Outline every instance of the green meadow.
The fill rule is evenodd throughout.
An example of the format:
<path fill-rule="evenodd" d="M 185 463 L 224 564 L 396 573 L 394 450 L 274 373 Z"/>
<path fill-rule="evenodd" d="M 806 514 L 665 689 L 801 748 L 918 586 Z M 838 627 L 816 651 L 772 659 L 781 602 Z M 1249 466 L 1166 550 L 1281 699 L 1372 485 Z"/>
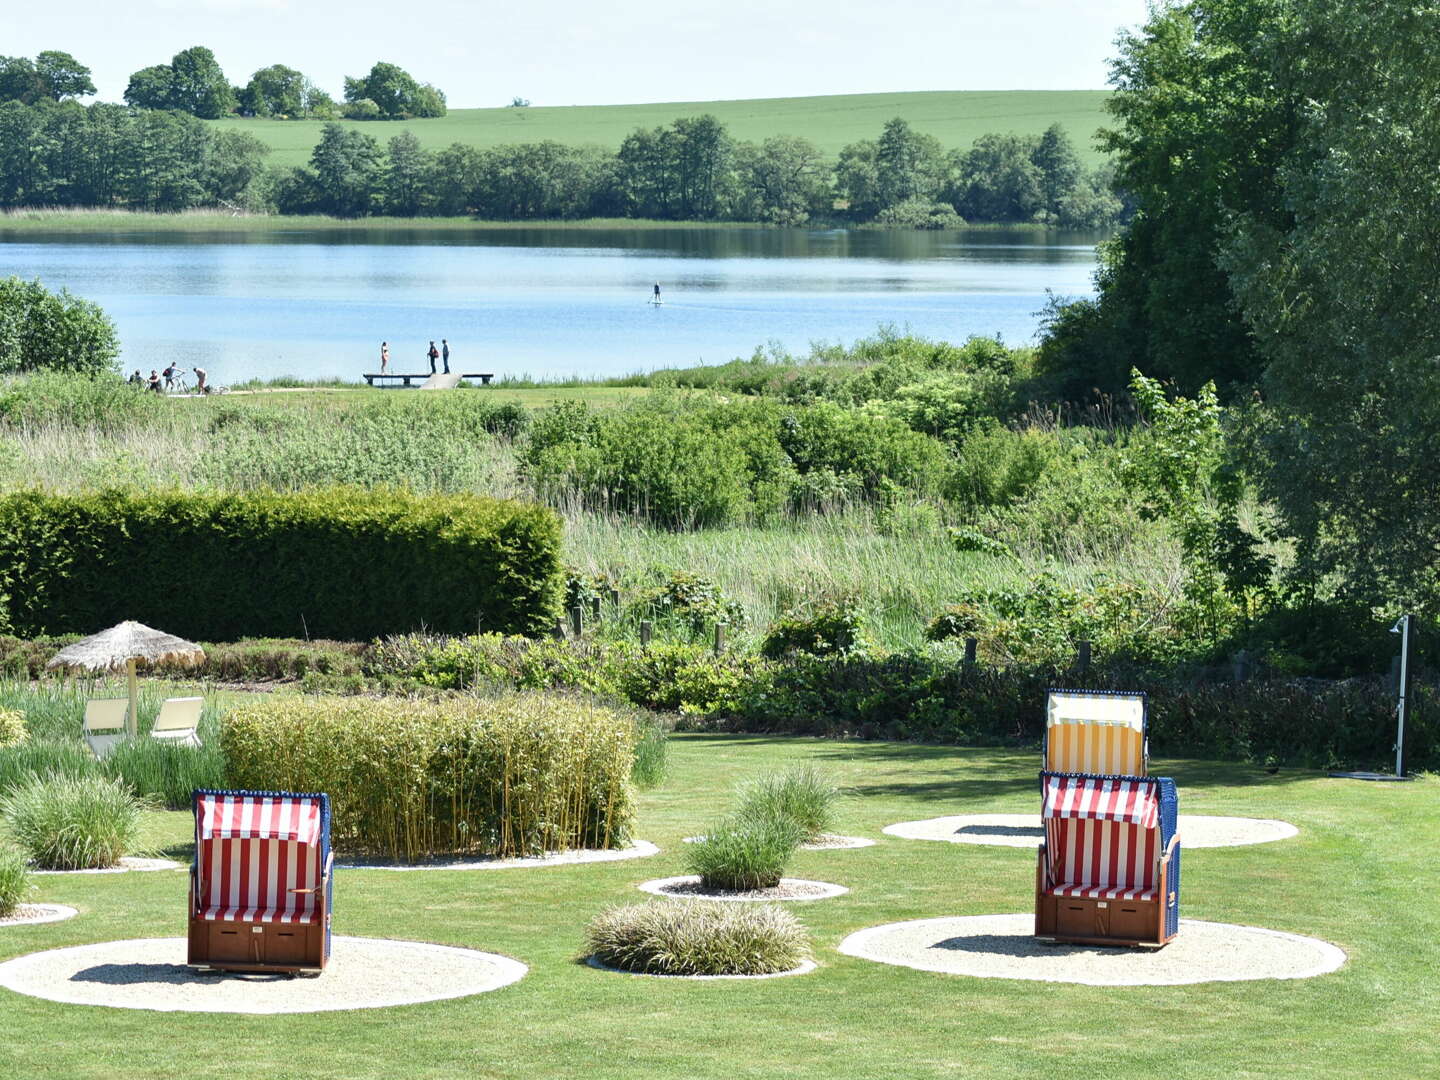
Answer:
<path fill-rule="evenodd" d="M 632 130 L 666 125 L 678 117 L 714 114 L 737 141 L 758 141 L 774 135 L 803 135 L 833 157 L 848 143 L 877 137 L 884 123 L 899 115 L 919 131 L 937 137 L 945 147 L 965 148 L 981 135 L 992 133 L 1039 135 L 1054 122 L 1063 126 L 1090 167 L 1102 160 L 1093 147 L 1094 132 L 1106 122 L 1103 106 L 1109 91 L 937 91 L 696 102 L 667 102 L 631 105 L 453 109 L 444 118 L 393 122 L 343 121 L 384 140 L 404 130 L 412 130 L 427 149 L 437 150 L 456 142 L 481 148 L 547 140 L 572 145 L 601 145 L 615 150 Z M 322 121 L 284 121 L 231 117 L 212 122 L 221 129 L 246 131 L 272 147 L 271 163 L 282 166 L 305 165 L 320 136 Z"/>

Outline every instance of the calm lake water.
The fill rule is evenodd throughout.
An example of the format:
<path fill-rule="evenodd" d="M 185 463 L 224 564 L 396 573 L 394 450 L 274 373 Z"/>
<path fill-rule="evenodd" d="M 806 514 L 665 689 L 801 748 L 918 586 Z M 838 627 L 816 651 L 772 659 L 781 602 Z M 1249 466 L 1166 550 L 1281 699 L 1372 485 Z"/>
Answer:
<path fill-rule="evenodd" d="M 355 379 L 377 368 L 379 342 L 390 342 L 393 370 L 429 370 L 423 358 L 429 339 L 449 338 L 457 370 L 549 377 L 622 374 L 661 367 L 723 362 L 772 343 L 804 352 L 812 342 L 850 342 L 885 325 L 944 340 L 993 333 L 1016 345 L 1033 339 L 1047 290 L 1064 296 L 1091 295 L 1095 235 L 973 230 L 938 234 L 831 230 L 592 229 L 468 230 L 451 233 L 369 230 L 340 234 L 299 230 L 259 235 L 0 236 L 0 276 L 34 277 L 99 302 L 118 323 L 127 369 L 161 369 L 169 362 L 205 367 L 221 383 L 285 375 Z M 664 305 L 647 303 L 654 282 L 662 284 Z"/>

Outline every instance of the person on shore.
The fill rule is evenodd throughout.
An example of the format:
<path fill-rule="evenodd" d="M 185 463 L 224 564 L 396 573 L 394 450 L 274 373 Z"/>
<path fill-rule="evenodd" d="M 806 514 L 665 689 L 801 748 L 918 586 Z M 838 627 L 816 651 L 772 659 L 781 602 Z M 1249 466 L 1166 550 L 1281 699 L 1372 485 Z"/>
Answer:
<path fill-rule="evenodd" d="M 197 379 L 197 389 L 200 394 L 204 395 L 210 392 L 207 380 L 208 374 L 206 370 L 197 366 L 192 369 Z"/>
<path fill-rule="evenodd" d="M 162 384 L 160 376 L 155 369 L 152 369 L 148 382 L 149 389 L 156 394 L 162 393 Z"/>
<path fill-rule="evenodd" d="M 389 351 L 387 342 L 382 341 L 380 349 L 380 373 L 383 374 L 387 372 L 389 360 Z"/>
<path fill-rule="evenodd" d="M 433 340 L 431 340 L 426 354 L 429 361 L 431 375 L 437 372 L 436 362 L 440 355 Z"/>
<path fill-rule="evenodd" d="M 127 381 L 130 385 L 143 388 L 146 383 L 139 369 L 135 369 Z"/>
<path fill-rule="evenodd" d="M 450 359 L 450 350 L 447 339 L 442 339 L 442 349 L 441 353 L 443 361 L 443 369 L 445 374 L 450 374 L 449 357 Z"/>
<path fill-rule="evenodd" d="M 662 302 L 661 297 L 661 286 L 657 281 L 653 288 L 652 302 L 658 304 Z"/>
<path fill-rule="evenodd" d="M 175 379 L 178 373 L 178 369 L 172 361 L 162 372 L 163 380 L 163 388 L 165 392 L 169 392 L 174 389 Z"/>

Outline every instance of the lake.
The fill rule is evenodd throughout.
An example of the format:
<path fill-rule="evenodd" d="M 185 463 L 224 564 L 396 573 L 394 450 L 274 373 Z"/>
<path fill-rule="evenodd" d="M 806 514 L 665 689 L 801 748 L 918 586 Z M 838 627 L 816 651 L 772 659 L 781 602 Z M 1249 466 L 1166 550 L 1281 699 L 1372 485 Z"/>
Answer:
<path fill-rule="evenodd" d="M 426 371 L 428 341 L 449 338 L 456 370 L 545 377 L 616 375 L 662 367 L 724 362 L 771 344 L 802 353 L 813 342 L 850 342 L 886 326 L 948 341 L 997 334 L 1012 345 L 1032 341 L 1048 291 L 1064 296 L 1092 295 L 1096 236 L 1015 230 L 924 233 L 859 230 L 478 228 L 448 232 L 419 230 L 281 231 L 250 234 L 0 235 L 0 274 L 34 278 L 99 302 L 118 324 L 126 369 L 160 369 L 170 362 L 207 368 L 216 383 L 283 376 L 354 379 L 377 368 L 379 343 L 390 342 L 393 370 Z M 656 281 L 663 285 L 663 306 L 648 303 Z"/>

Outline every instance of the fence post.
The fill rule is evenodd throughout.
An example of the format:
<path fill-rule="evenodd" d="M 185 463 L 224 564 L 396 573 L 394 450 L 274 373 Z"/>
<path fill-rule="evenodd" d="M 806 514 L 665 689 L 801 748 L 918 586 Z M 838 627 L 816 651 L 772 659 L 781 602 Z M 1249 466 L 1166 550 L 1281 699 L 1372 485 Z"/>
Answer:
<path fill-rule="evenodd" d="M 1082 676 L 1086 674 L 1090 665 L 1091 655 L 1091 642 L 1088 640 L 1082 640 L 1078 642 L 1078 648 L 1076 664 L 1077 674 Z"/>
<path fill-rule="evenodd" d="M 964 638 L 964 662 L 968 665 L 972 665 L 976 663 L 978 640 L 972 637 Z"/>
<path fill-rule="evenodd" d="M 576 605 L 570 611 L 570 627 L 572 635 L 578 639 L 582 636 L 584 619 L 583 613 L 583 609 L 580 605 Z"/>
<path fill-rule="evenodd" d="M 721 622 L 716 622 L 714 629 L 714 653 L 718 656 L 724 651 L 725 643 L 725 623 Z"/>
<path fill-rule="evenodd" d="M 566 631 L 565 620 L 557 618 L 554 622 L 551 633 L 554 638 L 558 640 L 565 640 L 566 636 Z"/>
<path fill-rule="evenodd" d="M 651 642 L 653 635 L 654 623 L 649 620 L 643 620 L 640 624 L 640 641 L 642 648 L 648 648 Z"/>
<path fill-rule="evenodd" d="M 591 601 L 592 618 L 597 622 L 601 619 L 601 606 L 602 602 L 600 596 L 595 596 Z"/>
<path fill-rule="evenodd" d="M 611 607 L 618 611 L 620 604 L 620 592 L 618 588 L 611 587 L 608 591 L 608 596 Z"/>

